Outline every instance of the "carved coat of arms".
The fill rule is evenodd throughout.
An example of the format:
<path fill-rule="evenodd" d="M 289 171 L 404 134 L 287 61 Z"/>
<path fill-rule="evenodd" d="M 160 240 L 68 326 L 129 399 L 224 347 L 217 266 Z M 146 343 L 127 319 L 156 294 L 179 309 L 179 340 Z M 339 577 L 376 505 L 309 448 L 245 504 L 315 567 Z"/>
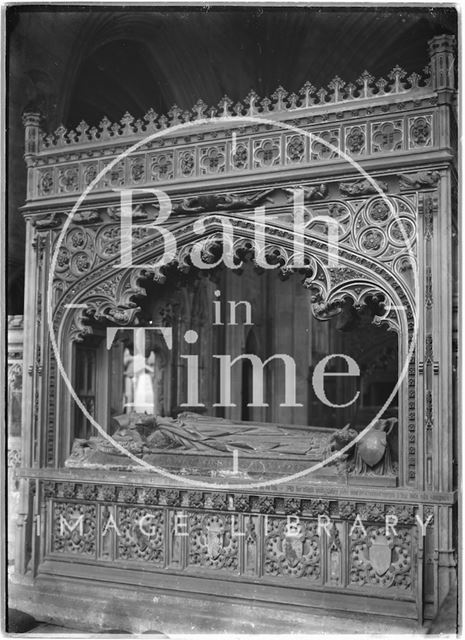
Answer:
<path fill-rule="evenodd" d="M 212 522 L 207 528 L 207 548 L 208 554 L 211 560 L 215 560 L 219 558 L 223 550 L 224 538 L 224 531 L 221 523 L 217 522 Z"/>
<path fill-rule="evenodd" d="M 377 535 L 373 540 L 369 550 L 369 559 L 372 566 L 378 576 L 383 576 L 388 570 L 391 564 L 392 554 L 391 544 L 385 536 L 381 535 Z"/>
<path fill-rule="evenodd" d="M 283 546 L 284 555 L 289 566 L 292 567 L 296 567 L 301 560 L 304 553 L 304 541 L 305 537 L 300 526 L 298 526 L 299 532 L 293 535 L 286 535 L 284 539 Z"/>

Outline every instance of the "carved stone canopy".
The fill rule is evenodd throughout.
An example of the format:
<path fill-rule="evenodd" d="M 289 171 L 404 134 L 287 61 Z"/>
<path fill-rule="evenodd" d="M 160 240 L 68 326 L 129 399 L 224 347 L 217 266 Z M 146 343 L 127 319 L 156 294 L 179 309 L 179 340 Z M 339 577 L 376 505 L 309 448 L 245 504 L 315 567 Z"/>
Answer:
<path fill-rule="evenodd" d="M 309 290 L 313 313 L 320 320 L 338 313 L 346 298 L 352 299 L 354 305 L 364 306 L 366 295 L 384 298 L 385 307 L 382 319 L 393 328 L 398 327 L 397 313 L 392 306 L 411 306 L 413 302 L 409 284 L 392 272 L 392 251 L 386 254 L 386 263 L 376 258 L 379 249 L 371 250 L 364 254 L 352 247 L 353 242 L 350 238 L 340 246 L 338 268 L 328 267 L 328 242 L 324 235 L 315 234 L 310 237 L 305 247 L 303 267 L 296 268 L 294 264 L 294 236 L 291 230 L 272 220 L 267 226 L 268 235 L 265 245 L 257 240 L 254 221 L 228 212 L 228 223 L 234 231 L 233 246 L 228 248 L 233 268 L 239 270 L 244 260 L 251 259 L 258 270 L 265 265 L 274 266 L 282 278 L 299 270 L 303 277 L 303 285 Z M 118 251 L 111 253 L 108 258 L 92 269 L 88 269 L 84 261 L 93 259 L 79 249 L 75 255 L 65 260 L 83 260 L 83 275 L 72 284 L 58 279 L 55 284 L 56 298 L 55 322 L 59 322 L 65 316 L 70 317 L 69 304 L 82 306 L 72 311 L 74 328 L 69 326 L 66 336 L 79 339 L 91 329 L 86 325 L 89 318 L 127 325 L 133 322 L 139 311 L 137 297 L 146 293 L 140 282 L 150 276 L 156 283 L 164 283 L 169 272 L 174 270 L 182 274 L 195 272 L 192 259 L 192 250 L 201 248 L 201 258 L 210 274 L 218 265 L 223 251 L 224 223 L 221 216 L 211 216 L 201 237 L 193 233 L 194 220 L 178 228 L 176 257 L 165 267 L 147 267 L 151 263 L 155 263 L 163 250 L 158 235 L 143 234 L 133 248 L 134 268 L 113 268 L 119 261 Z M 71 231 L 73 242 L 93 244 L 92 237 L 82 227 Z M 399 247 L 401 260 L 407 258 Z M 358 233 L 367 235 L 362 226 Z M 382 318 L 376 313 L 377 321 Z"/>

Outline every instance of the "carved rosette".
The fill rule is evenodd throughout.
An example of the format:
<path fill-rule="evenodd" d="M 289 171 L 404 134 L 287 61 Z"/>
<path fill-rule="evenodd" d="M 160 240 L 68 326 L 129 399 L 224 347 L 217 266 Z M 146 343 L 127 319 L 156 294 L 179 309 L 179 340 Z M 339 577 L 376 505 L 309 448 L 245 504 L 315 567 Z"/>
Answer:
<path fill-rule="evenodd" d="M 421 148 L 431 146 L 433 145 L 433 140 L 432 115 L 423 115 L 416 117 L 412 117 L 408 119 L 408 128 L 409 148 Z"/>
<path fill-rule="evenodd" d="M 235 145 L 231 144 L 230 157 L 230 166 L 232 171 L 237 170 L 241 171 L 249 168 L 249 149 L 247 141 L 244 145 L 245 143 L 238 141 Z"/>
<path fill-rule="evenodd" d="M 286 136 L 286 162 L 290 164 L 294 164 L 304 162 L 305 158 L 307 142 L 307 137 L 297 134 L 295 135 Z"/>
<path fill-rule="evenodd" d="M 365 153 L 367 136 L 366 131 L 366 125 L 357 125 L 355 126 L 345 127 L 345 152 L 353 156 L 357 156 Z"/>

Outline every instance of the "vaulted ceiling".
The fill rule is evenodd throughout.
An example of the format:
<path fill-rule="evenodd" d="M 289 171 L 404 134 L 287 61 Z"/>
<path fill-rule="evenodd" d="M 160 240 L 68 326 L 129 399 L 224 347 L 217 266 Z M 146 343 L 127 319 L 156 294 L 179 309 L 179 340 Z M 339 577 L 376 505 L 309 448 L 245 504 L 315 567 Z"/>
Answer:
<path fill-rule="evenodd" d="M 118 121 L 126 110 L 139 118 L 151 107 L 162 114 L 175 103 L 183 109 L 190 109 L 199 98 L 214 106 L 226 92 L 234 101 L 242 99 L 252 88 L 261 96 L 271 94 L 280 84 L 290 91 L 297 91 L 308 79 L 317 87 L 325 85 L 336 75 L 354 82 L 365 68 L 376 76 L 386 75 L 397 63 L 409 72 L 421 70 L 428 62 L 427 41 L 436 34 L 456 32 L 456 11 L 448 8 L 368 8 L 329 7 L 321 8 L 258 7 L 163 8 L 143 6 L 129 11 L 124 8 L 74 7 L 55 6 L 54 10 L 29 5 L 13 7 L 7 12 L 9 97 L 8 114 L 9 191 L 8 206 L 10 285 L 12 289 L 9 313 L 22 313 L 21 281 L 24 258 L 24 226 L 18 210 L 25 198 L 25 175 L 21 114 L 26 109 L 39 108 L 44 116 L 43 128 L 54 129 L 62 122 L 72 128 L 83 119 L 94 125 L 105 115 Z"/>
<path fill-rule="evenodd" d="M 183 109 L 191 108 L 198 98 L 215 105 L 226 92 L 234 101 L 241 99 L 252 89 L 262 96 L 271 94 L 280 84 L 290 91 L 298 91 L 307 79 L 317 87 L 327 84 L 336 74 L 348 81 L 357 79 L 361 71 L 368 67 L 371 73 L 378 76 L 388 73 L 395 64 L 402 64 L 408 71 L 421 70 L 427 62 L 427 41 L 434 35 L 451 29 L 450 14 L 444 11 L 402 11 L 350 9 L 301 9 L 294 10 L 219 10 L 187 12 L 183 11 L 115 14 L 91 35 L 92 45 L 83 49 L 75 82 L 67 107 L 66 120 L 72 126 L 82 118 L 93 120 L 106 116 L 117 118 L 125 108 L 138 117 L 151 106 L 162 113 L 175 103 Z"/>

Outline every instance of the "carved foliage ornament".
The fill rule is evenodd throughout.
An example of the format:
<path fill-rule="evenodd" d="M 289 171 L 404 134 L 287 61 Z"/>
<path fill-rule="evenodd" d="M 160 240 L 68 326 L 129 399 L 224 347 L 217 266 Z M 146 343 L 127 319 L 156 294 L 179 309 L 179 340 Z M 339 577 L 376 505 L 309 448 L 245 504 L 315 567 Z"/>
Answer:
<path fill-rule="evenodd" d="M 390 504 L 375 502 L 360 502 L 356 500 L 336 499 L 332 500 L 315 497 L 302 498 L 293 496 L 282 497 L 271 495 L 257 495 L 253 493 L 235 494 L 185 489 L 177 489 L 127 485 L 99 484 L 87 482 L 67 482 L 45 481 L 43 485 L 43 495 L 45 499 L 68 499 L 84 501 L 111 503 L 129 506 L 127 507 L 154 505 L 178 509 L 185 506 L 208 510 L 215 509 L 233 512 L 245 512 L 266 515 L 300 514 L 305 518 L 318 518 L 318 515 L 328 515 L 352 522 L 359 515 L 364 523 L 383 523 L 387 515 L 395 515 L 400 524 L 414 524 L 418 506 L 411 504 Z"/>
<path fill-rule="evenodd" d="M 432 146 L 432 120 L 431 116 L 427 115 L 414 118 L 409 118 L 409 148 Z"/>
<path fill-rule="evenodd" d="M 319 162 L 338 157 L 340 149 L 353 156 L 359 157 L 371 154 L 384 155 L 432 145 L 433 113 L 414 118 L 405 115 L 393 121 L 372 121 L 367 116 L 360 124 L 347 126 L 337 122 L 330 127 L 322 128 L 328 122 L 328 114 L 300 118 L 287 122 L 303 128 L 318 138 L 310 139 L 300 133 L 290 135 L 285 130 L 270 136 L 266 123 L 240 128 L 241 137 L 231 143 L 231 129 L 219 131 L 214 130 L 180 138 L 173 137 L 148 143 L 146 151 L 123 159 L 115 166 L 93 187 L 94 191 L 108 190 L 124 186 L 152 186 L 154 182 L 163 182 L 194 177 L 201 179 L 215 174 L 249 170 L 264 170 L 277 165 L 285 166 L 290 164 Z M 41 199 L 54 195 L 69 196 L 85 190 L 109 162 L 107 148 L 99 146 L 92 148 L 92 157 L 103 156 L 100 160 L 89 161 L 89 153 L 80 148 L 76 153 L 60 154 L 55 158 L 39 156 L 33 163 L 40 165 L 35 170 L 36 175 L 30 186 L 33 197 Z M 391 110 L 394 105 L 379 105 L 378 110 Z M 407 103 L 397 103 L 396 110 L 407 108 Z M 111 147 L 111 154 L 115 153 L 124 147 Z M 207 146 L 202 144 L 205 139 L 216 141 Z M 55 166 L 42 166 L 53 161 Z M 260 137 L 254 135 L 261 130 Z M 372 142 L 368 146 L 368 136 Z M 369 128 L 371 136 L 366 135 Z M 166 146 L 166 150 L 159 149 Z"/>
<path fill-rule="evenodd" d="M 165 540 L 164 535 L 164 511 L 160 509 L 150 509 L 138 507 L 121 507 L 119 510 L 118 529 L 121 534 L 118 538 L 118 558 L 125 560 L 144 560 L 162 566 L 164 561 Z"/>
<path fill-rule="evenodd" d="M 318 509 L 310 516 L 262 515 L 258 516 L 224 512 L 211 512 L 211 506 L 204 511 L 180 510 L 177 506 L 145 506 L 142 501 L 150 491 L 165 493 L 177 490 L 142 487 L 46 482 L 44 486 L 44 498 L 62 496 L 64 501 L 53 499 L 50 504 L 52 511 L 52 528 L 50 532 L 50 551 L 54 554 L 91 559 L 113 559 L 128 562 L 145 562 L 147 570 L 172 564 L 178 569 L 180 564 L 188 571 L 200 568 L 237 574 L 242 572 L 264 578 L 285 577 L 314 581 L 317 585 L 327 573 L 331 583 L 341 585 L 341 567 L 347 563 L 350 572 L 348 577 L 351 588 L 390 589 L 397 591 L 411 591 L 414 581 L 413 549 L 416 533 L 413 505 L 390 505 L 344 501 L 333 501 L 323 509 L 333 521 L 330 537 L 318 535 Z M 183 505 L 186 501 L 198 503 L 203 492 L 205 502 L 212 503 L 208 492 L 181 490 Z M 398 518 L 395 532 L 387 533 L 384 520 L 389 513 Z M 301 499 L 289 497 L 287 503 L 277 496 L 259 496 L 275 501 L 276 507 Z M 174 532 L 180 521 L 187 535 L 176 538 Z M 340 522 L 335 523 L 334 517 L 347 521 L 349 528 L 345 534 Z M 424 507 L 421 518 L 423 522 L 434 508 Z M 131 501 L 115 503 L 116 494 Z M 262 558 L 262 568 L 257 572 L 257 558 Z M 174 514 L 184 513 L 183 520 L 175 520 Z M 185 563 L 181 558 L 180 547 L 185 548 Z M 301 505 L 304 512 L 308 511 L 305 498 Z M 95 499 L 103 501 L 98 511 Z M 364 526 L 355 523 L 358 514 Z M 132 503 L 132 496 L 137 496 L 138 504 Z M 257 497 L 249 495 L 252 505 Z M 325 502 L 314 498 L 313 502 Z"/>
<path fill-rule="evenodd" d="M 268 532 L 265 542 L 265 574 L 275 576 L 282 575 L 317 580 L 321 574 L 320 555 L 320 538 L 317 534 L 317 522 L 301 521 L 293 526 L 285 519 L 275 518 L 268 518 Z"/>
<path fill-rule="evenodd" d="M 90 248 L 95 245 L 100 262 L 107 253 L 117 255 L 119 244 L 119 226 L 102 227 L 95 241 L 88 233 L 90 228 L 73 229 L 68 233 L 66 242 L 59 252 L 57 272 L 60 268 L 69 278 L 76 274 L 84 275 L 79 282 L 73 285 L 74 294 L 81 290 L 80 296 L 85 296 L 87 307 L 86 314 L 79 310 L 75 322 L 78 334 L 90 313 L 96 318 L 108 318 L 122 325 L 131 322 L 138 310 L 131 296 L 143 294 L 139 281 L 148 274 L 147 270 L 132 270 L 123 274 L 119 271 L 104 285 L 92 286 L 92 280 L 103 280 L 97 268 L 91 271 L 92 260 L 97 256 Z M 265 244 L 265 255 L 261 256 L 262 248 L 256 248 L 253 236 L 254 226 L 252 221 L 233 218 L 236 233 L 245 236 L 250 232 L 253 237 L 235 237 L 233 249 L 236 264 L 240 264 L 241 256 L 248 252 L 255 255 L 255 263 L 258 257 L 278 266 L 284 275 L 294 272 L 292 250 L 284 245 L 287 238 L 292 241 L 292 234 L 284 229 L 270 227 L 269 232 L 270 241 Z M 214 233 L 215 226 L 221 226 L 221 217 L 212 215 L 207 238 L 183 244 L 183 236 L 188 237 L 191 232 L 188 224 L 180 232 L 178 255 L 175 263 L 180 271 L 189 271 L 191 267 L 190 254 L 194 246 L 203 243 L 203 262 L 217 261 L 217 251 L 221 252 L 222 234 Z M 326 298 L 331 287 L 331 280 L 324 264 L 326 243 L 324 237 L 320 240 L 312 240 L 312 247 L 315 257 L 307 260 L 307 273 L 304 286 L 315 289 L 313 303 L 320 304 Z M 388 243 L 385 236 L 378 228 L 359 232 L 365 255 L 369 252 L 380 253 Z M 153 251 L 150 247 L 159 247 L 156 236 L 149 236 L 134 246 L 134 264 L 140 261 L 138 254 L 146 253 L 141 259 L 146 262 L 148 252 Z M 389 272 L 379 267 L 369 267 L 367 259 L 362 256 L 351 256 L 350 260 L 361 266 L 365 263 L 369 270 L 369 278 L 373 279 L 373 273 L 379 273 L 383 283 L 392 279 Z M 153 269 L 153 277 L 161 283 L 164 279 L 163 269 Z M 318 197 L 319 192 L 324 196 L 323 186 L 309 191 L 308 198 Z M 67 296 L 70 302 L 78 302 L 79 295 L 68 295 L 61 301 L 64 305 Z M 225 207 L 235 206 L 234 199 L 225 199 Z M 187 205 L 208 206 L 208 202 L 199 201 Z M 111 270 L 111 260 L 101 267 L 106 271 Z M 340 257 L 344 259 L 344 251 L 340 250 Z M 262 193 L 255 198 L 268 197 Z M 143 227 L 135 229 L 147 231 Z M 57 317 L 62 311 L 60 306 Z M 395 288 L 400 286 L 395 281 Z M 322 257 L 317 259 L 319 253 Z"/>
<path fill-rule="evenodd" d="M 366 125 L 361 125 L 359 126 L 354 126 L 346 129 L 346 134 L 345 143 L 346 151 L 353 155 L 359 155 L 365 151 L 366 139 Z"/>
<path fill-rule="evenodd" d="M 52 535 L 52 550 L 56 552 L 60 552 L 94 557 L 96 552 L 96 506 L 89 504 L 81 504 L 56 502 L 54 505 L 54 511 L 53 515 L 54 529 Z M 82 518 L 82 528 L 78 526 L 75 528 L 63 525 L 63 521 L 74 524 Z"/>
<path fill-rule="evenodd" d="M 236 517 L 234 523 L 231 515 L 225 515 L 193 513 L 189 518 L 190 529 L 189 534 L 189 565 L 196 565 L 231 570 L 235 572 L 238 570 L 238 525 Z"/>
<path fill-rule="evenodd" d="M 387 94 L 417 93 L 430 83 L 430 71 L 426 69 L 424 75 L 413 73 L 405 80 L 407 73 L 397 65 L 387 74 L 388 80 L 382 78 L 376 81 L 368 71 L 364 71 L 356 81 L 347 83 L 337 76 L 330 81 L 327 87 L 317 90 L 308 80 L 298 92 L 289 94 L 281 85 L 268 97 L 260 98 L 255 91 L 250 91 L 243 101 L 235 104 L 233 111 L 238 115 L 278 112 L 283 113 L 328 103 L 332 104 L 360 99 L 383 97 Z M 142 119 L 136 119 L 130 114 L 126 112 L 119 122 L 111 123 L 105 115 L 97 127 L 92 127 L 83 121 L 73 130 L 67 131 L 62 125 L 52 134 L 36 133 L 40 121 L 36 114 L 26 113 L 23 118 L 27 133 L 27 149 L 31 151 L 36 148 L 38 141 L 42 148 L 61 147 L 89 142 L 110 140 L 114 142 L 119 138 L 144 135 L 179 123 L 215 115 L 232 116 L 233 101 L 227 96 L 223 96 L 216 107 L 210 107 L 201 99 L 189 110 L 184 111 L 176 105 L 172 106 L 166 115 L 159 116 L 153 109 L 149 109 Z"/>
<path fill-rule="evenodd" d="M 382 587 L 386 588 L 392 586 L 405 590 L 411 590 L 413 585 L 412 548 L 412 531 L 398 527 L 396 535 L 386 534 L 385 527 L 367 527 L 368 539 L 362 533 L 361 528 L 354 530 L 351 537 L 351 553 L 350 582 L 352 586 Z"/>

